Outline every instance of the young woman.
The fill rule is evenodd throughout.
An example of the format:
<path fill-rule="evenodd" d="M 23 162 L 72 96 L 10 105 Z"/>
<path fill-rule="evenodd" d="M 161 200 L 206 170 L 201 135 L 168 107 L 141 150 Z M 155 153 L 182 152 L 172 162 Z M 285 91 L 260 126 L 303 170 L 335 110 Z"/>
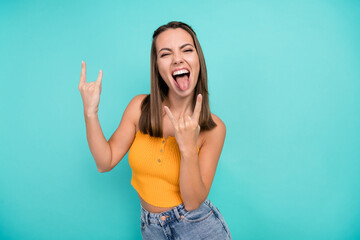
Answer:
<path fill-rule="evenodd" d="M 97 115 L 101 89 L 102 71 L 100 71 L 96 82 L 86 83 L 86 64 L 82 61 L 82 67 L 79 88 L 83 101 L 88 144 L 99 171 L 104 172 L 109 171 L 116 166 L 129 150 L 129 163 L 133 171 L 131 183 L 137 192 L 141 203 L 141 232 L 143 239 L 231 239 L 230 231 L 218 209 L 207 199 L 215 173 L 224 142 L 226 129 L 220 118 L 210 112 L 208 94 L 206 65 L 202 50 L 195 33 L 189 25 L 179 22 L 171 22 L 160 27 L 154 32 L 151 50 L 151 91 L 149 95 L 138 95 L 132 99 L 125 110 L 119 126 L 108 141 L 104 138 Z"/>

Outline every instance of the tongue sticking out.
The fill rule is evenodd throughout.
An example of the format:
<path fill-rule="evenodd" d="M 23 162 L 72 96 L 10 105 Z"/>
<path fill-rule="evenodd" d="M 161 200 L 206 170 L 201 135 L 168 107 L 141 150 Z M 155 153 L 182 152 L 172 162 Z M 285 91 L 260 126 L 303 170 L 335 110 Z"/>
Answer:
<path fill-rule="evenodd" d="M 184 91 L 185 90 L 187 90 L 189 86 L 189 77 L 186 73 L 185 75 L 176 76 L 175 78 L 177 85 L 180 89 Z"/>

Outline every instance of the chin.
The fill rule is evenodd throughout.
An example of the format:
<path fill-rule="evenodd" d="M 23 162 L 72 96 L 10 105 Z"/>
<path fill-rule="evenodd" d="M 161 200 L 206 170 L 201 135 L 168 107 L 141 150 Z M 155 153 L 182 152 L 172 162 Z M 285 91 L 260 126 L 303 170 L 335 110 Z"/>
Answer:
<path fill-rule="evenodd" d="M 184 98 L 192 95 L 195 93 L 195 88 L 190 88 L 184 91 L 180 91 L 182 90 L 177 89 L 173 91 L 172 92 L 172 93 Z M 175 87 L 176 89 L 176 86 Z"/>

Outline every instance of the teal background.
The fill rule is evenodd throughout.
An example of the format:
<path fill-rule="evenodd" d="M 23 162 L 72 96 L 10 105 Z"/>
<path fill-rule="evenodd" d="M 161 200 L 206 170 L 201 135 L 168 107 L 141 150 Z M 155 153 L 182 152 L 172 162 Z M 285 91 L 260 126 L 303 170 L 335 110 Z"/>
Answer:
<path fill-rule="evenodd" d="M 119 124 L 123 111 L 133 96 L 150 91 L 150 49 L 152 32 L 159 26 L 173 20 L 185 21 L 195 29 L 204 52 L 208 68 L 211 110 L 227 124 L 227 136 L 209 198 L 221 210 L 235 239 L 360 239 L 360 1 L 354 1 L 164 1 L 19 1 L 0 1 L 0 102 L 1 106 L 0 129 L 0 239 L 140 239 L 140 204 L 135 191 L 130 184 L 131 172 L 126 156 L 110 173 L 98 173 L 87 144 L 82 102 L 78 87 L 82 59 L 86 61 L 88 82 L 96 80 L 99 69 L 104 71 L 99 112 L 100 124 L 108 140 Z"/>

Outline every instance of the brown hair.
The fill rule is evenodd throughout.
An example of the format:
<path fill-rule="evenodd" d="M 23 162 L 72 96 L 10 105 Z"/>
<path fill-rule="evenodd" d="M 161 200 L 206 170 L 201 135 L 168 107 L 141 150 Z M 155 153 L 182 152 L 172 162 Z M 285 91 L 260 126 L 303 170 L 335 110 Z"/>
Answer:
<path fill-rule="evenodd" d="M 173 21 L 161 26 L 154 32 L 151 49 L 151 91 L 149 95 L 145 97 L 141 105 L 141 114 L 139 124 L 140 131 L 151 136 L 158 137 L 163 137 L 162 124 L 162 103 L 168 95 L 168 87 L 160 75 L 158 70 L 156 48 L 156 40 L 159 34 L 169 29 L 173 29 L 180 28 L 188 32 L 192 36 L 199 59 L 200 66 L 200 70 L 197 84 L 194 90 L 192 105 L 192 109 L 194 109 L 197 95 L 202 93 L 202 106 L 199 121 L 200 131 L 210 130 L 216 127 L 216 123 L 212 120 L 209 103 L 207 80 L 207 73 L 205 59 L 199 42 L 193 29 L 185 23 Z"/>

